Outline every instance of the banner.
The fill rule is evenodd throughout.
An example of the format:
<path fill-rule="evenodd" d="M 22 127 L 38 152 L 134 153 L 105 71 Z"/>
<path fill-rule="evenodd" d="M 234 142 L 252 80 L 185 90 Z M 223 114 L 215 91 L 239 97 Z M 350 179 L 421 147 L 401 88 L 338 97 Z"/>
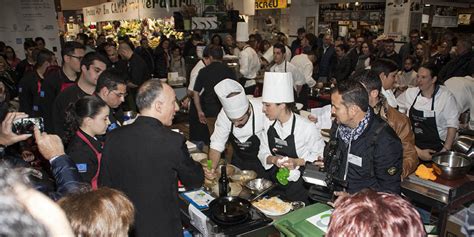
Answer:
<path fill-rule="evenodd" d="M 120 20 L 125 20 L 149 18 L 161 18 L 173 16 L 173 12 L 180 11 L 182 6 L 191 4 L 191 0 L 117 0 L 113 2 L 109 2 L 90 7 L 83 8 L 84 22 L 88 23 L 93 22 L 98 22 Z"/>
<path fill-rule="evenodd" d="M 60 61 L 60 51 L 59 32 L 57 24 L 54 0 L 2 0 L 2 6 L 0 9 L 0 41 L 4 41 L 6 45 L 13 47 L 18 58 L 23 59 L 25 58 L 23 46 L 25 39 L 34 39 L 36 37 L 40 37 L 44 38 L 46 44 L 46 48 L 54 52 Z"/>
<path fill-rule="evenodd" d="M 255 0 L 255 8 L 256 10 L 275 9 L 287 8 L 287 0 Z"/>

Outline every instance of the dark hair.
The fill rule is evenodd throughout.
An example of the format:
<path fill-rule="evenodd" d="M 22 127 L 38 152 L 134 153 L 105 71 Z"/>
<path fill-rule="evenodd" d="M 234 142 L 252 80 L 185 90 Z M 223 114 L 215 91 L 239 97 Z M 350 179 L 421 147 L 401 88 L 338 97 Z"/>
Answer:
<path fill-rule="evenodd" d="M 81 40 L 85 43 L 83 44 L 86 44 L 89 37 L 84 33 L 78 33 L 76 36 L 76 38 Z"/>
<path fill-rule="evenodd" d="M 422 67 L 429 70 L 430 72 L 431 77 L 433 78 L 438 76 L 439 71 L 439 67 L 437 67 L 434 63 L 430 62 L 426 63 L 425 63 L 420 66 L 420 68 Z M 439 77 L 437 81 L 436 82 L 436 83 L 440 83 Z"/>
<path fill-rule="evenodd" d="M 45 42 L 44 38 L 40 37 L 36 37 L 34 41 L 36 42 L 41 41 L 42 41 L 43 44 L 45 44 Z"/>
<path fill-rule="evenodd" d="M 35 58 L 36 62 L 35 67 L 37 68 L 41 66 L 46 62 L 51 62 L 53 59 L 54 54 L 50 51 L 46 49 L 41 49 L 43 50 L 39 50 Z"/>
<path fill-rule="evenodd" d="M 312 55 L 316 55 L 315 53 L 310 46 L 306 46 L 308 47 L 304 47 L 302 51 L 303 51 L 303 54 Z"/>
<path fill-rule="evenodd" d="M 105 63 L 103 64 L 107 64 L 108 60 L 108 59 L 101 54 L 100 53 L 92 52 L 88 52 L 81 61 L 81 67 L 85 65 L 88 70 L 91 64 L 92 65 L 94 61 L 99 61 Z"/>
<path fill-rule="evenodd" d="M 312 33 L 308 33 L 307 35 L 306 33 L 304 39 L 305 37 L 308 41 L 310 45 L 311 46 L 315 46 L 317 41 L 317 37 L 313 34 Z"/>
<path fill-rule="evenodd" d="M 85 46 L 77 42 L 73 41 L 70 41 L 65 43 L 61 51 L 61 55 L 64 62 L 64 57 L 65 55 L 69 55 L 73 54 L 76 49 L 81 49 L 85 50 Z"/>
<path fill-rule="evenodd" d="M 214 34 L 211 39 L 211 44 L 213 44 L 214 39 L 217 38 L 219 39 L 219 45 L 222 46 L 223 45 L 223 41 L 221 36 L 217 34 Z"/>
<path fill-rule="evenodd" d="M 416 60 L 414 56 L 412 55 L 407 55 L 409 56 L 405 57 L 403 62 L 404 62 L 408 59 L 411 60 L 412 63 L 415 63 Z"/>
<path fill-rule="evenodd" d="M 68 143 L 82 124 L 85 118 L 89 117 L 90 118 L 94 118 L 99 113 L 101 108 L 108 106 L 103 100 L 96 96 L 86 96 L 81 98 L 74 103 L 69 104 L 66 110 L 66 134 L 65 139 Z"/>
<path fill-rule="evenodd" d="M 301 34 L 307 32 L 304 30 L 306 29 L 302 27 L 297 29 L 297 34 Z"/>
<path fill-rule="evenodd" d="M 355 72 L 352 76 L 352 80 L 359 82 L 363 85 L 364 85 L 368 93 L 369 93 L 373 90 L 378 90 L 379 92 L 381 91 L 382 83 L 377 73 L 373 70 L 366 69 L 362 69 L 362 70 L 355 71 Z"/>
<path fill-rule="evenodd" d="M 287 53 L 286 52 L 286 48 L 285 45 L 284 45 L 281 43 L 277 43 L 272 47 L 275 49 L 280 49 L 282 53 L 283 54 Z"/>
<path fill-rule="evenodd" d="M 171 43 L 171 41 L 167 38 L 163 38 L 165 39 L 162 39 L 157 47 L 159 48 L 163 48 L 163 46 L 164 42 L 168 41 L 170 47 Z"/>
<path fill-rule="evenodd" d="M 342 50 L 346 53 L 348 52 L 349 48 L 350 47 L 346 44 L 340 44 L 336 46 L 334 46 L 340 48 Z"/>
<path fill-rule="evenodd" d="M 13 53 L 13 59 L 17 58 L 16 57 L 16 53 L 14 49 L 10 46 L 6 46 L 5 48 L 5 52 L 8 48 L 9 50 L 10 48 Z M 7 59 L 6 56 L 5 59 Z"/>
<path fill-rule="evenodd" d="M 388 59 L 378 59 L 371 63 L 371 69 L 377 73 L 377 75 L 380 75 L 380 73 L 384 73 L 385 77 L 389 75 L 389 73 L 397 71 L 399 68 L 397 64 L 392 60 Z"/>
<path fill-rule="evenodd" d="M 390 38 L 385 40 L 385 44 L 393 44 L 396 42 L 392 39 Z"/>
<path fill-rule="evenodd" d="M 208 46 L 209 50 L 209 56 L 216 60 L 222 60 L 223 56 L 223 52 L 222 47 L 214 45 L 210 45 Z"/>
<path fill-rule="evenodd" d="M 418 29 L 412 29 L 411 31 L 410 29 L 409 35 L 416 34 L 420 35 L 420 33 Z"/>
<path fill-rule="evenodd" d="M 367 112 L 369 105 L 368 94 L 364 86 L 360 83 L 353 80 L 346 80 L 336 84 L 336 86 L 333 90 L 332 93 L 338 92 L 342 97 L 343 103 L 346 107 L 353 104 L 359 107 L 362 111 Z"/>
<path fill-rule="evenodd" d="M 114 68 L 109 68 L 102 72 L 98 78 L 96 88 L 94 92 L 99 93 L 102 88 L 106 87 L 109 91 L 116 90 L 118 85 L 122 84 L 126 85 L 126 81 L 128 81 L 127 74 L 125 74 L 119 70 Z"/>
<path fill-rule="evenodd" d="M 136 96 L 136 104 L 139 111 L 141 112 L 143 109 L 150 108 L 152 104 L 158 96 L 162 93 L 163 89 L 163 85 L 159 79 L 151 79 L 143 83 L 140 87 Z"/>
<path fill-rule="evenodd" d="M 30 48 L 35 47 L 37 46 L 35 42 L 33 40 L 29 39 L 27 41 L 26 39 L 23 45 L 24 49 L 26 50 Z"/>
<path fill-rule="evenodd" d="M 210 56 L 209 53 L 209 47 L 206 46 L 203 51 L 203 58 L 208 58 Z"/>
<path fill-rule="evenodd" d="M 284 104 L 285 106 L 286 111 L 291 112 L 297 113 L 296 112 L 298 111 L 296 105 L 296 103 L 294 102 L 289 102 L 287 103 L 276 103 L 276 105 Z"/>

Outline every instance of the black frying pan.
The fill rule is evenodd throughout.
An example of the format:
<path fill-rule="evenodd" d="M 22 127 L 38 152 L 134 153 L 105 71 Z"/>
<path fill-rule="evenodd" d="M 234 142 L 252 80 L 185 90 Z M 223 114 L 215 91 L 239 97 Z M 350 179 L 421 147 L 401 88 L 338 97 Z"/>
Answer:
<path fill-rule="evenodd" d="M 249 201 L 242 198 L 233 196 L 227 197 L 220 197 L 212 201 L 209 205 L 209 209 L 212 216 L 218 220 L 222 222 L 237 222 L 247 218 L 250 210 L 251 204 Z"/>

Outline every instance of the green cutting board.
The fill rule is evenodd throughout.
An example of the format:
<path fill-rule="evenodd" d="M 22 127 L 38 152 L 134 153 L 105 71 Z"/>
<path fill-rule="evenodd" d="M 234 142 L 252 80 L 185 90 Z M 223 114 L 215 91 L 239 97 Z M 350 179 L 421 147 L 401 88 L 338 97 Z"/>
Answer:
<path fill-rule="evenodd" d="M 282 236 L 295 237 L 299 237 L 312 236 L 310 237 L 324 236 L 325 233 L 315 226 L 306 220 L 306 219 L 333 208 L 325 204 L 317 203 L 295 211 L 285 215 L 280 218 L 274 222 L 274 226 L 281 232 Z"/>

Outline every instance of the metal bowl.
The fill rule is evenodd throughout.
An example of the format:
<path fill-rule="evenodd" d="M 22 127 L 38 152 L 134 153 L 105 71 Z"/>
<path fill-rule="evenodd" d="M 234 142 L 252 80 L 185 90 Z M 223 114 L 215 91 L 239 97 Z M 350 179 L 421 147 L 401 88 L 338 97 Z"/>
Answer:
<path fill-rule="evenodd" d="M 237 182 L 244 183 L 254 179 L 257 177 L 257 173 L 255 171 L 251 170 L 242 170 L 241 172 L 235 173 L 231 176 L 230 177 L 232 181 Z"/>
<path fill-rule="evenodd" d="M 259 193 L 272 186 L 272 182 L 266 179 L 260 178 L 246 182 L 245 185 L 245 186 L 254 192 L 255 192 Z"/>
<path fill-rule="evenodd" d="M 457 152 L 448 151 L 450 152 L 445 152 L 439 153 L 433 156 L 433 167 L 436 174 L 442 178 L 450 180 L 452 179 L 456 179 L 464 177 L 469 170 L 472 163 L 472 160 L 465 155 Z"/>

